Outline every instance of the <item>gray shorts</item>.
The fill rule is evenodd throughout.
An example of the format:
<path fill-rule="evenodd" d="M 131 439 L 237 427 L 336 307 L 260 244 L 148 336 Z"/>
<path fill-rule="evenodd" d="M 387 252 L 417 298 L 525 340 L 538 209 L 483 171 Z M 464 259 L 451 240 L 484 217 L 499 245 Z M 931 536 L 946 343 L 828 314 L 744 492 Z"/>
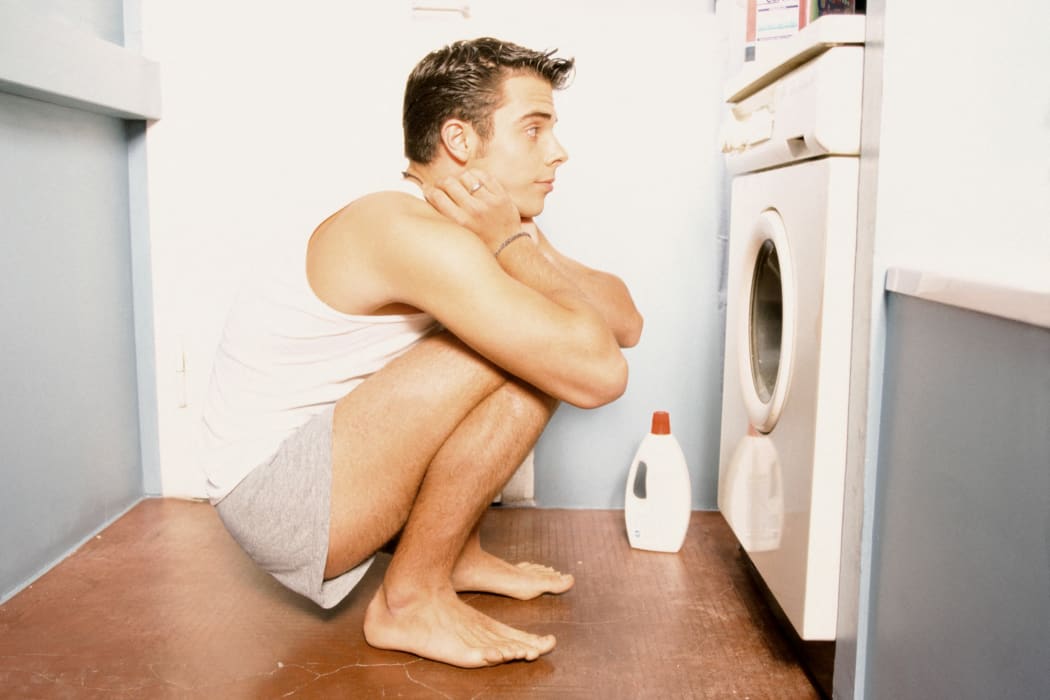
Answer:
<path fill-rule="evenodd" d="M 332 471 L 331 438 L 334 404 L 314 417 L 284 441 L 272 459 L 256 468 L 215 506 L 226 528 L 256 564 L 290 589 L 312 600 L 323 608 L 332 608 L 346 597 L 368 570 L 373 558 L 330 580 L 323 580 L 328 548 Z"/>

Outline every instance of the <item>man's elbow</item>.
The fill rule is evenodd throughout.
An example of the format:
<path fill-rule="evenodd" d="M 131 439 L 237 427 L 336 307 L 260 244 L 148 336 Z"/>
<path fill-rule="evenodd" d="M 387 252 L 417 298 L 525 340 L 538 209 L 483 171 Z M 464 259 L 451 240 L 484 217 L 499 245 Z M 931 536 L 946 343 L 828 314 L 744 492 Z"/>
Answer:
<path fill-rule="evenodd" d="M 631 316 L 624 324 L 618 335 L 617 340 L 621 348 L 628 348 L 635 347 L 640 340 L 644 324 L 644 320 L 642 316 L 639 312 L 635 311 Z"/>
<path fill-rule="evenodd" d="M 626 389 L 628 378 L 628 368 L 626 359 L 620 352 L 614 352 L 608 359 L 596 364 L 595 371 L 587 384 L 578 388 L 578 396 L 568 401 L 579 408 L 588 409 L 596 408 L 610 403 L 622 396 Z"/>

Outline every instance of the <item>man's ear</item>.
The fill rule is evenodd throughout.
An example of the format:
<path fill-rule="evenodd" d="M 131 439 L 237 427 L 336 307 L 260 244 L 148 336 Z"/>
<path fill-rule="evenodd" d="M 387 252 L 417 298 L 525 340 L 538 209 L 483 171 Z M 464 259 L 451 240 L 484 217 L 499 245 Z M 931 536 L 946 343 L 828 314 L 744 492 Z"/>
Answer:
<path fill-rule="evenodd" d="M 443 146 L 452 158 L 462 164 L 468 163 L 475 150 L 478 142 L 478 136 L 469 123 L 456 119 L 449 119 L 443 124 L 440 132 Z"/>

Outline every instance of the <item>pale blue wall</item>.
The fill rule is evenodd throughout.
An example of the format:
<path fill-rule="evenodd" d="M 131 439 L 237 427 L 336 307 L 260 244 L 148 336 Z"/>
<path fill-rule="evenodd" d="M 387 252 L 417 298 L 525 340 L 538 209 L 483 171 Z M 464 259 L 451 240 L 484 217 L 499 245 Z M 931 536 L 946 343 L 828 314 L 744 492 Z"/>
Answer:
<path fill-rule="evenodd" d="M 586 264 L 616 273 L 626 281 L 646 322 L 640 345 L 626 351 L 630 369 L 629 387 L 623 397 L 609 406 L 588 412 L 562 405 L 536 447 L 536 500 L 540 507 L 623 508 L 627 472 L 640 441 L 649 430 L 653 410 L 669 411 L 672 430 L 682 447 L 690 472 L 694 509 L 716 509 L 720 429 L 724 310 L 724 259 L 728 226 L 726 176 L 718 137 L 724 106 L 721 101 L 726 67 L 725 33 L 712 8 L 677 7 L 666 18 L 647 14 L 650 10 L 631 5 L 627 18 L 608 10 L 609 32 L 578 48 L 578 80 L 564 95 L 562 140 L 572 156 L 564 168 L 565 193 L 551 199 L 539 223 L 560 249 Z M 644 22 L 650 30 L 627 50 L 619 39 Z M 582 93 L 592 106 L 587 121 L 574 112 L 572 100 Z M 571 178 L 584 167 L 590 167 L 587 180 L 577 185 Z"/>
<path fill-rule="evenodd" d="M 5 250 L 0 259 L 0 322 L 4 337 L 0 381 L 3 388 L 0 425 L 0 601 L 6 598 L 142 497 L 143 483 L 140 454 L 129 231 L 128 130 L 125 121 L 0 92 L 0 224 Z M 41 12 L 78 24 L 86 32 L 114 42 L 122 38 L 121 1 L 88 3 L 58 2 L 38 6 Z"/>

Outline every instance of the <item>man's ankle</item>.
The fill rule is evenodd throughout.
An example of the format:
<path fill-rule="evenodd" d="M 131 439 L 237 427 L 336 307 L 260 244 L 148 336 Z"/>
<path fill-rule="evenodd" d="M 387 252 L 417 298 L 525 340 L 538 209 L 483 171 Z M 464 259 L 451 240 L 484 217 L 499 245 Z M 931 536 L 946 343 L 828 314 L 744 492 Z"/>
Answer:
<path fill-rule="evenodd" d="M 442 597 L 455 596 L 455 592 L 450 579 L 444 580 L 419 580 L 405 581 L 398 579 L 392 580 L 388 577 L 384 581 L 381 591 L 388 609 L 393 612 L 418 606 Z"/>

